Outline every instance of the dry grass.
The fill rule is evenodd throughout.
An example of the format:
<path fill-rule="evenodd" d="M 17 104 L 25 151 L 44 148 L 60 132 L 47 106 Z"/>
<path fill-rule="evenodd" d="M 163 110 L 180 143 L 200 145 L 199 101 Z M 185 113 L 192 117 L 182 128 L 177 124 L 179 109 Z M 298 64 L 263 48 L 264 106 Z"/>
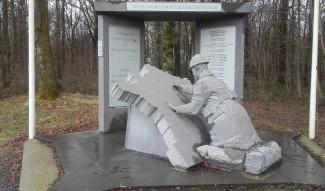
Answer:
<path fill-rule="evenodd" d="M 92 129 L 96 129 L 98 122 L 97 118 L 98 114 L 97 96 L 92 96 L 77 94 L 64 94 L 55 101 L 47 101 L 37 102 L 36 109 L 36 125 L 38 134 L 57 134 L 57 133 L 69 131 L 69 128 L 74 129 L 84 126 L 90 127 Z M 28 100 L 26 96 L 19 96 L 15 97 L 11 97 L 6 99 L 0 100 L 0 114 L 1 112 L 0 121 L 0 146 L 4 145 L 8 140 L 12 139 L 21 134 L 25 134 L 28 126 Z M 79 128 L 82 130 L 85 128 Z"/>
<path fill-rule="evenodd" d="M 292 132 L 301 133 L 308 136 L 309 109 L 308 105 L 304 104 L 293 104 L 285 102 L 278 102 L 268 103 L 268 102 L 248 100 L 243 103 L 248 112 L 256 128 L 259 129 L 269 130 L 283 132 Z M 323 105 L 318 107 L 317 112 L 316 134 L 317 138 L 317 143 L 325 149 L 325 105 Z"/>

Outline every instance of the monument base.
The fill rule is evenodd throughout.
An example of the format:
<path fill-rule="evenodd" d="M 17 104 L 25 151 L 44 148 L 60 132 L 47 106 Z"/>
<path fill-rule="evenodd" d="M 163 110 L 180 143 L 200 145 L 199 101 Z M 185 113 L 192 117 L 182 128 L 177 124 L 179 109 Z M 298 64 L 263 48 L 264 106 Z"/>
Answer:
<path fill-rule="evenodd" d="M 127 125 L 128 108 L 126 107 L 111 107 L 107 108 L 106 112 L 103 112 L 104 118 L 103 116 L 101 120 L 100 118 L 100 125 L 99 132 L 104 133 L 108 133 L 120 130 L 122 130 L 126 129 Z"/>
<path fill-rule="evenodd" d="M 180 189 L 192 187 L 205 189 L 207 185 L 215 186 L 218 185 L 248 185 L 275 184 L 300 184 L 307 185 L 309 184 L 325 186 L 325 168 L 294 140 L 296 134 L 292 133 L 278 133 L 266 131 L 258 131 L 260 137 L 265 141 L 274 140 L 278 142 L 282 149 L 283 157 L 280 163 L 274 168 L 272 168 L 260 176 L 252 176 L 245 173 L 229 172 L 221 171 L 217 172 L 206 169 L 190 170 L 185 173 L 173 169 L 173 166 L 166 160 L 157 159 L 156 157 L 141 154 L 124 149 L 125 131 L 117 131 L 117 132 L 106 134 L 101 134 L 94 132 L 87 132 L 71 134 L 50 136 L 45 138 L 54 144 L 65 174 L 53 184 L 51 190 L 58 190 L 62 191 L 69 190 L 84 190 L 86 187 L 89 190 L 107 190 L 116 188 L 141 187 L 171 187 L 179 187 Z"/>
<path fill-rule="evenodd" d="M 153 155 L 164 158 L 168 158 L 167 157 L 166 153 L 168 149 L 161 135 L 152 120 L 148 117 L 142 113 L 134 106 L 130 106 L 128 113 L 128 122 L 125 141 L 125 145 L 126 149 L 127 149 L 139 152 Z"/>

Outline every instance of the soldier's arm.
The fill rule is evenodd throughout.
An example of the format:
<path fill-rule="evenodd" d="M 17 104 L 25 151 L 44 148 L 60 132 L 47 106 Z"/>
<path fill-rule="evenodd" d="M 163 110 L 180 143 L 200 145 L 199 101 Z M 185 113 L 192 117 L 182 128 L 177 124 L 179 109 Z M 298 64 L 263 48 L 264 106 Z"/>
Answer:
<path fill-rule="evenodd" d="M 178 92 L 178 96 L 180 97 L 183 102 L 188 103 L 191 101 L 193 94 L 193 88 L 190 82 L 187 79 L 185 82 L 185 80 L 181 82 L 175 82 L 173 86 L 177 91 Z"/>
<path fill-rule="evenodd" d="M 190 101 L 192 102 L 183 105 L 175 106 L 170 103 L 169 102 L 168 106 L 177 113 L 181 113 L 186 114 L 195 115 L 199 114 L 200 111 L 204 104 L 202 104 L 204 103 L 199 101 L 193 100 Z"/>
<path fill-rule="evenodd" d="M 200 83 L 198 83 L 193 86 L 193 95 L 190 102 L 186 104 L 183 105 L 175 106 L 169 103 L 168 106 L 177 113 L 181 113 L 195 115 L 199 114 L 200 111 L 204 105 L 205 101 L 207 97 L 202 93 L 205 88 L 204 84 Z"/>

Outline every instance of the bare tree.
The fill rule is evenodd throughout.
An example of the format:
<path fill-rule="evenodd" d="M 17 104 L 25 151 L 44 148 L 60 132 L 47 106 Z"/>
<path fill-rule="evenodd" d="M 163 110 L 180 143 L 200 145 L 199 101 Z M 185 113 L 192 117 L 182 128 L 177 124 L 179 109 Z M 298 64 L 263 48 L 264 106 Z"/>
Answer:
<path fill-rule="evenodd" d="M 11 70 L 10 65 L 11 57 L 9 39 L 9 6 L 8 1 L 3 1 L 2 6 L 2 52 L 2 87 L 5 88 L 9 88 L 10 86 L 10 80 Z"/>
<path fill-rule="evenodd" d="M 289 2 L 288 0 L 280 0 L 279 15 L 279 34 L 280 40 L 279 38 L 280 44 L 280 48 L 279 46 L 280 51 L 279 62 L 279 71 L 278 69 L 279 75 L 279 79 L 278 79 L 280 84 L 285 84 L 287 81 L 288 72 L 287 74 L 288 68 L 287 57 L 287 53 L 288 45 L 287 47 L 288 33 L 288 26 L 287 21 L 288 23 Z"/>

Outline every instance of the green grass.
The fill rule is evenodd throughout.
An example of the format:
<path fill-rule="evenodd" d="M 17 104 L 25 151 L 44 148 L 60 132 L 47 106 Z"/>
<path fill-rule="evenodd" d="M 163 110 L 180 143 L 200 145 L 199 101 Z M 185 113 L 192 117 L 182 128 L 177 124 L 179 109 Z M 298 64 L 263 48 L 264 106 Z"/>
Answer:
<path fill-rule="evenodd" d="M 92 96 L 76 94 L 63 94 L 61 97 L 54 101 L 45 101 L 37 102 L 36 107 L 36 127 L 38 132 L 42 132 L 42 134 L 56 134 L 70 129 L 74 129 L 74 131 L 78 131 L 78 126 L 85 126 L 93 128 L 97 126 L 98 107 L 97 102 L 97 96 Z M 27 96 L 16 96 L 1 100 L 0 101 L 0 147 L 9 140 L 27 132 L 28 126 L 28 100 Z"/>

